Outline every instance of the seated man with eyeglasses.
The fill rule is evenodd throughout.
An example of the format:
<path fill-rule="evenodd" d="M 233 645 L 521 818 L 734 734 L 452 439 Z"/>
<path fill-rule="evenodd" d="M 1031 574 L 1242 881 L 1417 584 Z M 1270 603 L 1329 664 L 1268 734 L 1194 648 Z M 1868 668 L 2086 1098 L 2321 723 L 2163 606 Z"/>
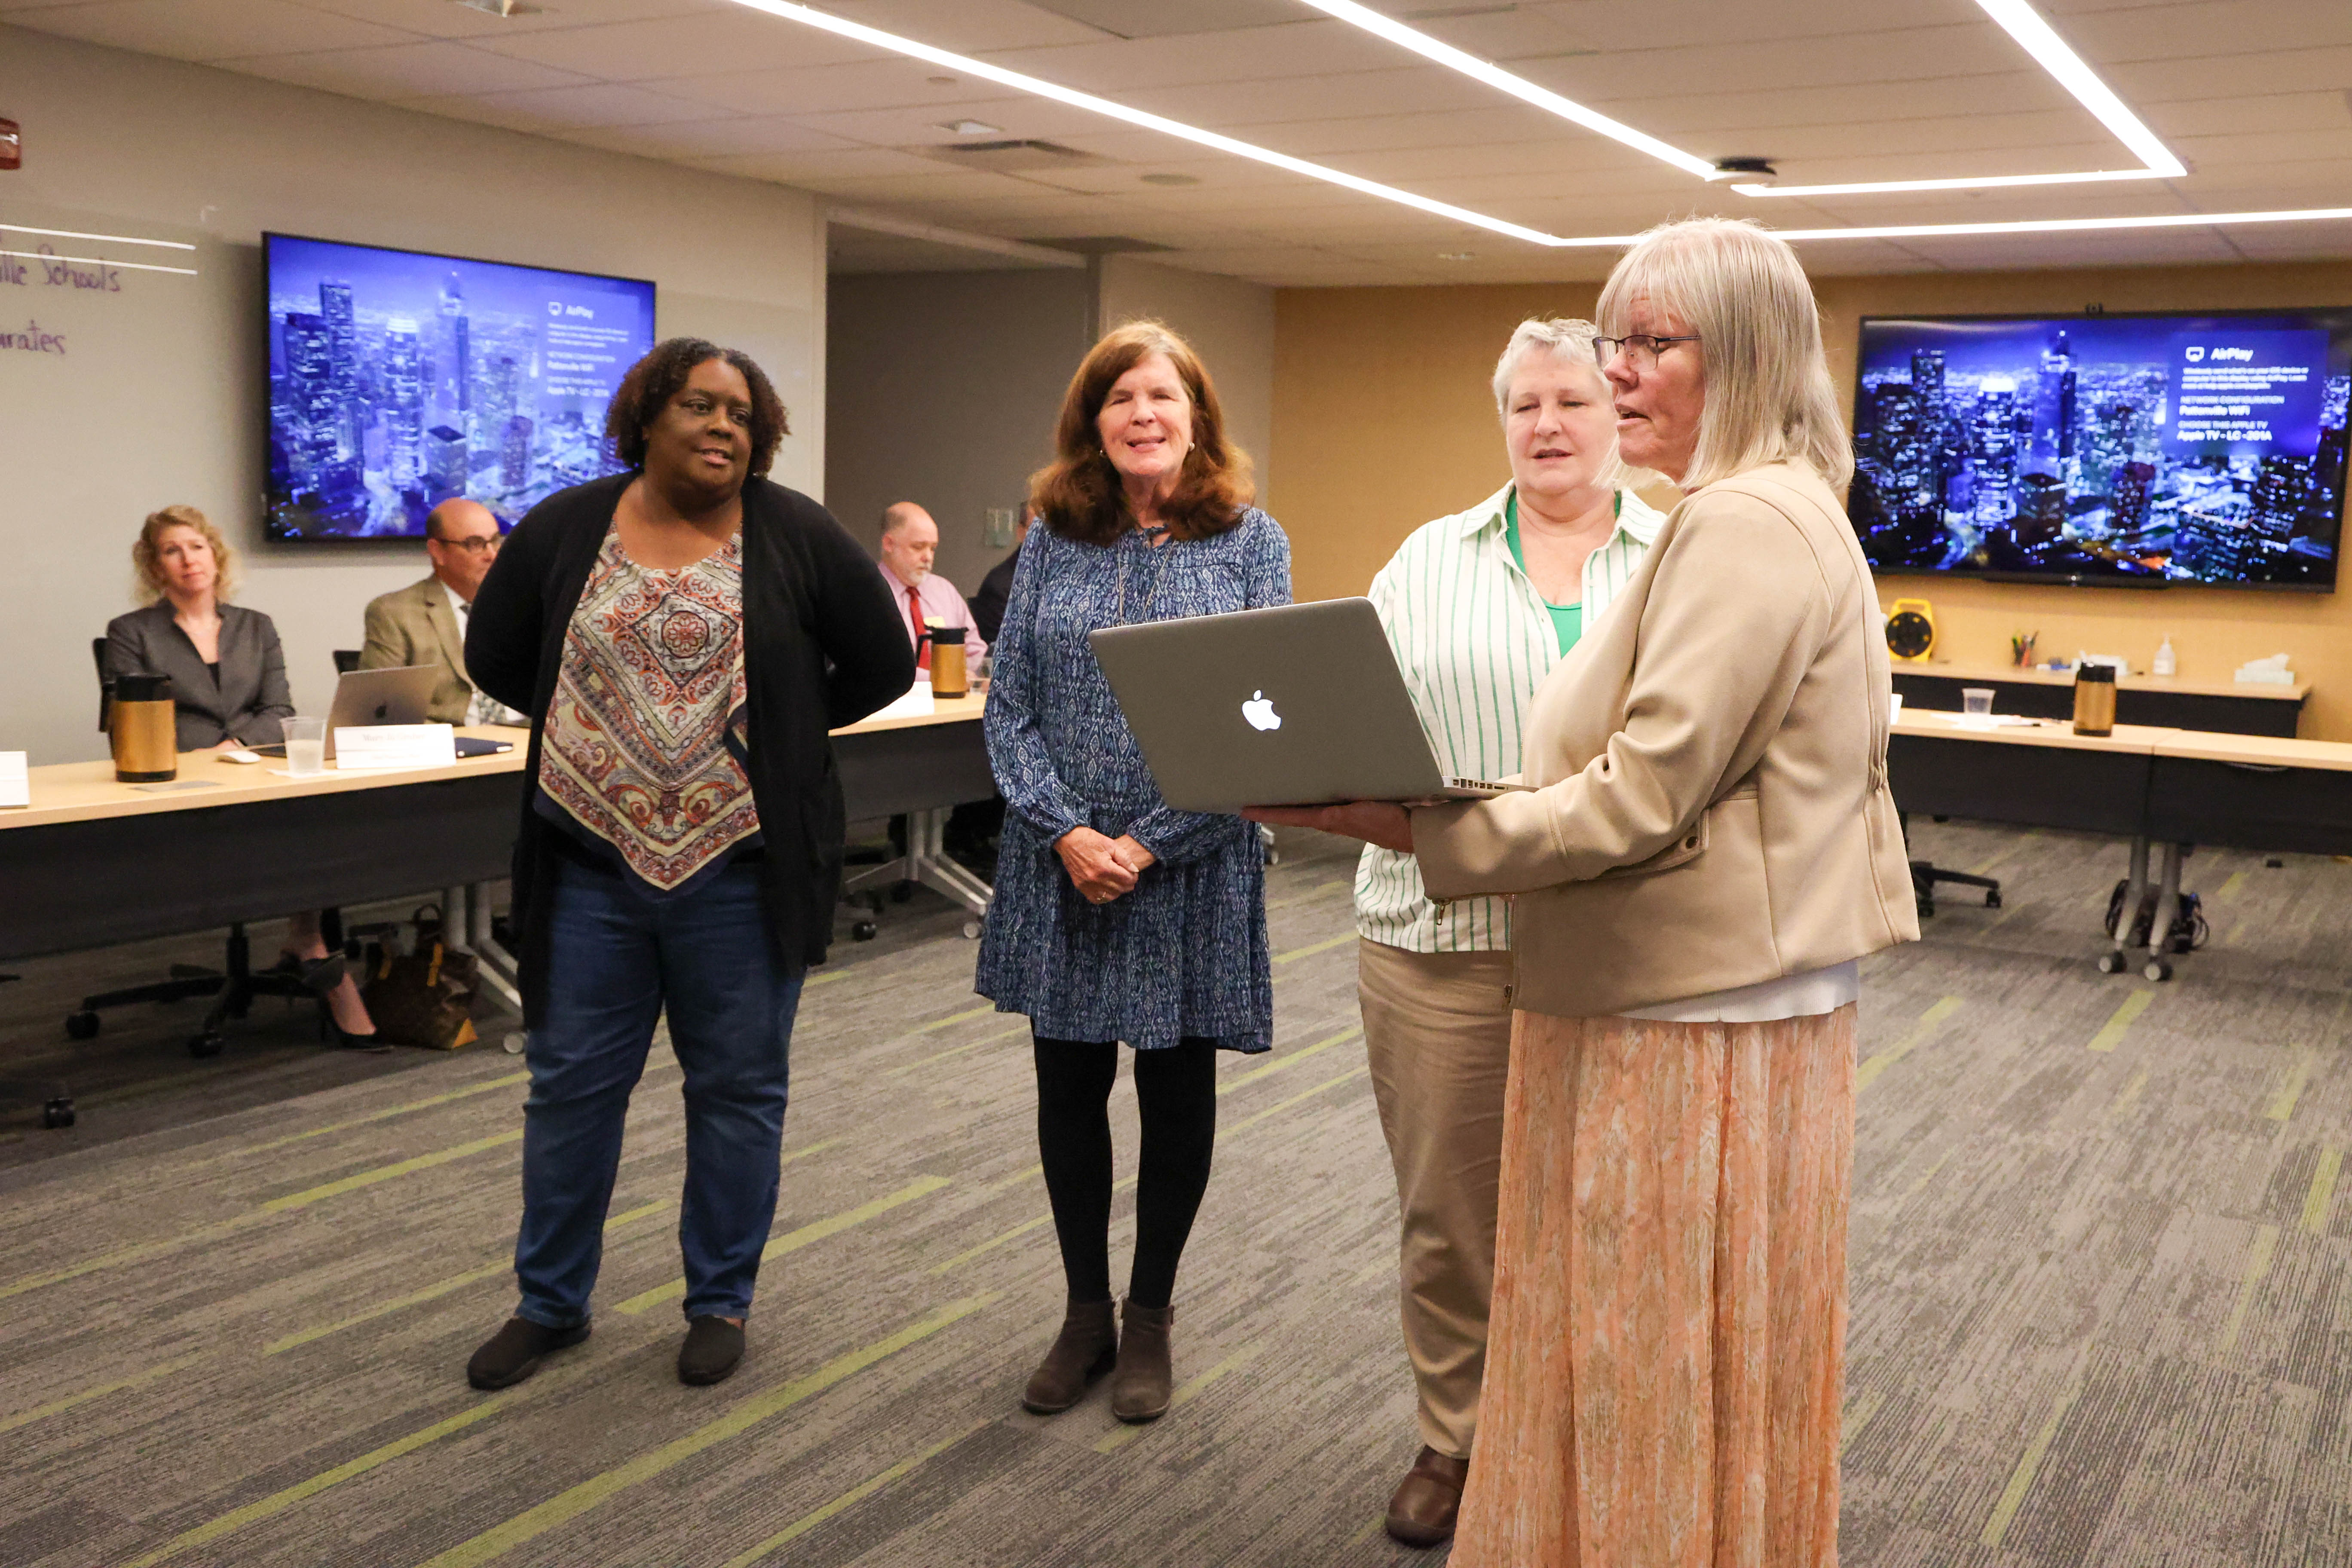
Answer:
<path fill-rule="evenodd" d="M 426 552 L 434 571 L 425 580 L 372 600 L 365 610 L 363 646 L 358 667 L 362 669 L 425 665 L 443 665 L 446 672 L 434 691 L 428 713 L 432 721 L 457 724 L 527 725 L 528 720 L 478 689 L 465 668 L 464 647 L 470 607 L 498 553 L 502 539 L 499 521 L 487 508 L 472 500 L 452 497 L 434 509 L 426 521 Z"/>

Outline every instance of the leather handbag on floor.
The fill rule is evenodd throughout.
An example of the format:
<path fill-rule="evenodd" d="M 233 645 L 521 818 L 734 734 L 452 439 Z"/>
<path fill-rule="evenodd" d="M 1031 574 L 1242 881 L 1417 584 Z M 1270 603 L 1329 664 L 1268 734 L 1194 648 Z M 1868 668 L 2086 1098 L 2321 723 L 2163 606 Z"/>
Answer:
<path fill-rule="evenodd" d="M 386 944 L 370 943 L 362 985 L 362 998 L 382 1038 L 391 1042 L 437 1049 L 457 1049 L 478 1039 L 470 1015 L 478 982 L 478 960 L 474 954 L 450 950 L 444 940 L 442 912 L 438 905 L 425 905 L 413 916 L 417 931 L 415 952 L 404 955 Z"/>

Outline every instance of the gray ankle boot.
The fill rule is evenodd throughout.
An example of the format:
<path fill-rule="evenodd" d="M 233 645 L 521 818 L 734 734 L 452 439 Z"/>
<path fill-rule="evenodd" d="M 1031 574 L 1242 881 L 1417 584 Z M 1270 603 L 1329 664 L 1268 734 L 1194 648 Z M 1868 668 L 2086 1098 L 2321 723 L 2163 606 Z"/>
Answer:
<path fill-rule="evenodd" d="M 1113 1303 L 1108 1300 L 1090 1303 L 1068 1302 L 1059 1334 L 1044 1361 L 1029 1381 L 1022 1399 L 1024 1407 L 1034 1413 L 1051 1415 L 1069 1409 L 1082 1399 L 1089 1384 L 1112 1370 L 1117 1359 L 1117 1336 L 1113 1321 Z"/>
<path fill-rule="evenodd" d="M 1112 1411 L 1119 1421 L 1137 1425 L 1156 1420 L 1167 1411 L 1172 1398 L 1172 1369 L 1171 1338 L 1174 1307 L 1147 1308 L 1129 1300 L 1124 1303 L 1121 1332 L 1112 1385 Z"/>

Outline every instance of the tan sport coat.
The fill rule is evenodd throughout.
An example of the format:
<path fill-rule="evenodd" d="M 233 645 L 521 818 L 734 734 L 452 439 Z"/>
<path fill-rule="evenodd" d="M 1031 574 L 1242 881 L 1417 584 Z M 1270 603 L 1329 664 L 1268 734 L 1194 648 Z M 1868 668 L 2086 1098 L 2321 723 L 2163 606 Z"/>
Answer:
<path fill-rule="evenodd" d="M 374 599 L 365 607 L 364 641 L 358 667 L 363 669 L 438 664 L 446 668 L 434 690 L 427 713 L 431 721 L 464 724 L 475 687 L 465 667 L 462 638 L 446 586 L 434 575 Z"/>
<path fill-rule="evenodd" d="M 1670 513 L 1643 564 L 1600 620 L 1538 689 L 1524 726 L 1525 782 L 1538 787 L 1490 801 L 1415 809 L 1412 832 L 1424 881 L 1436 898 L 1515 892 L 1516 1006 L 1561 1016 L 1599 1016 L 1832 966 L 1919 935 L 1907 862 L 1885 765 L 1892 681 L 1870 570 L 1835 496 L 1810 469 L 1780 463 L 1697 489 Z"/>

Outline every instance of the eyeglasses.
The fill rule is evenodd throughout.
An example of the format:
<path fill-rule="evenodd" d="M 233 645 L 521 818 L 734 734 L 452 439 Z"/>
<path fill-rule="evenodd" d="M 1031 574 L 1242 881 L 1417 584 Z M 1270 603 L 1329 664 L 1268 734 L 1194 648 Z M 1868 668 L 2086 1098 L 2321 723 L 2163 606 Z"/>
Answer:
<path fill-rule="evenodd" d="M 1659 350 L 1675 343 L 1699 341 L 1699 335 L 1663 336 L 1649 334 L 1636 334 L 1622 338 L 1597 337 L 1592 341 L 1596 363 L 1604 367 L 1622 352 L 1630 369 L 1638 374 L 1656 368 Z"/>
<path fill-rule="evenodd" d="M 503 535 L 494 534 L 463 539 L 436 538 L 435 542 L 439 542 L 447 547 L 461 549 L 472 554 L 496 554 L 503 542 Z"/>

